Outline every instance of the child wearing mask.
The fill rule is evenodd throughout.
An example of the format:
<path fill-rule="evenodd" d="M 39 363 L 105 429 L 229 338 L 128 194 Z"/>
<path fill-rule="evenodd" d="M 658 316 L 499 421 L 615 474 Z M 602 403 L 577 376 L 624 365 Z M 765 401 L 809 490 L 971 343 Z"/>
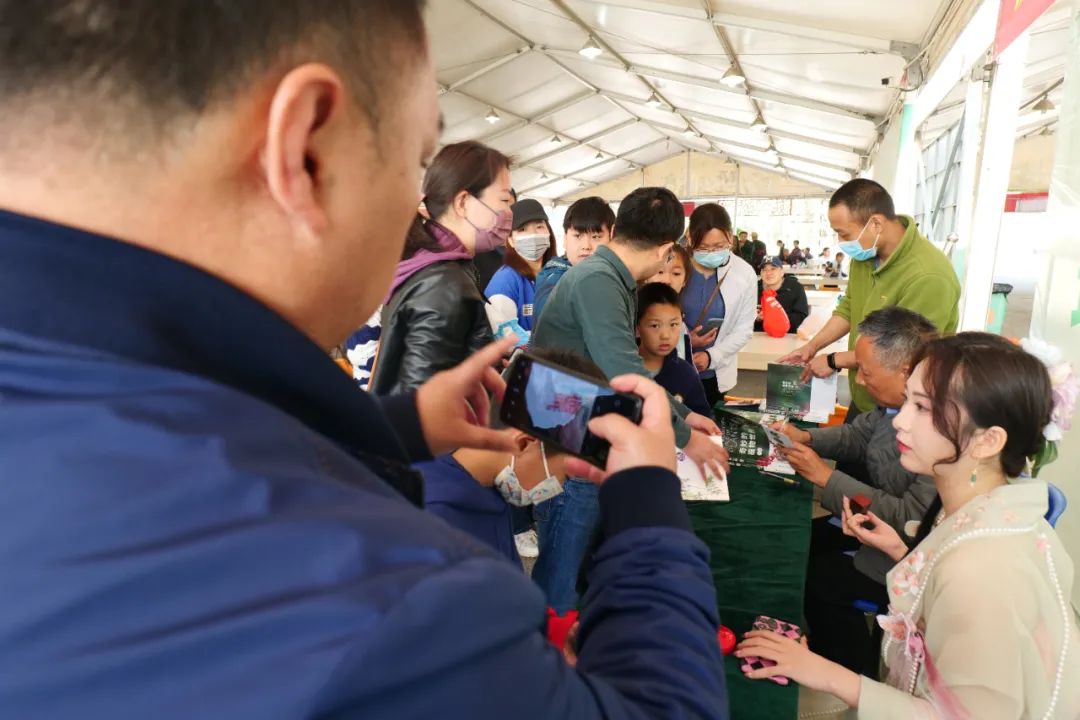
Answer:
<path fill-rule="evenodd" d="M 681 343 L 684 326 L 679 295 L 670 285 L 658 282 L 649 282 L 638 291 L 636 332 L 639 340 L 639 351 L 646 368 L 654 374 L 654 380 L 691 410 L 711 418 L 712 412 L 696 370 L 690 363 L 678 356 L 676 349 Z"/>
<path fill-rule="evenodd" d="M 414 466 L 424 477 L 424 508 L 453 526 L 469 534 L 519 565 L 521 561 L 514 539 L 512 511 L 556 498 L 562 493 L 562 484 L 566 481 L 565 453 L 516 429 L 507 429 L 518 449 L 510 456 L 503 452 L 465 449 Z M 606 385 L 609 380 L 593 363 L 570 351 L 549 349 L 531 351 L 534 356 L 587 376 Z"/>
<path fill-rule="evenodd" d="M 532 331 L 535 322 L 534 303 L 534 293 L 536 277 L 543 265 L 554 257 L 556 246 L 554 235 L 545 212 L 538 201 L 524 198 L 513 205 L 512 233 L 507 243 L 503 267 L 497 271 L 486 288 L 485 293 L 489 301 L 488 316 L 494 333 L 500 337 L 503 333 L 502 328 L 507 328 L 519 336 Z M 511 321 L 516 321 L 517 327 L 512 326 Z"/>

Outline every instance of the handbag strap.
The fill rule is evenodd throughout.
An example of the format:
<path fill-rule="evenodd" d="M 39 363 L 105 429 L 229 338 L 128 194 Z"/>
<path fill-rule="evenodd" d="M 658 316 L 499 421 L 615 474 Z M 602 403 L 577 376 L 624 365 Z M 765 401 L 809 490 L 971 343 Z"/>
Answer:
<path fill-rule="evenodd" d="M 727 272 L 718 281 L 716 286 L 710 295 L 695 323 L 690 328 L 692 332 L 702 325 L 701 324 L 720 291 L 721 287 L 730 273 L 730 266 Z"/>

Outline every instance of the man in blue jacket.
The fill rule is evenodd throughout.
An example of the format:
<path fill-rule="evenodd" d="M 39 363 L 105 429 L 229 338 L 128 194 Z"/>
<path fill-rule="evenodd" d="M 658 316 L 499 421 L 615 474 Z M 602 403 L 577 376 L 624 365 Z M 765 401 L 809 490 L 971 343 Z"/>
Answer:
<path fill-rule="evenodd" d="M 386 292 L 413 211 L 420 168 L 436 149 L 439 118 L 418 0 L 311 0 L 300 2 L 158 0 L 135 4 L 112 0 L 0 1 L 0 366 L 0 716 L 7 718 L 427 718 L 726 718 L 726 694 L 716 637 L 716 601 L 704 546 L 691 534 L 670 452 L 673 442 L 665 396 L 645 378 L 615 379 L 614 386 L 646 398 L 641 427 L 611 416 L 594 421 L 593 431 L 614 440 L 607 476 L 579 465 L 573 471 L 601 483 L 601 544 L 592 556 L 575 670 L 542 638 L 543 597 L 520 570 L 418 507 L 421 487 L 407 464 L 464 446 L 509 450 L 501 436 L 478 422 L 502 387 L 491 366 L 509 347 L 498 344 L 426 384 L 413 396 L 380 400 L 360 392 L 324 353 L 372 314 Z"/>

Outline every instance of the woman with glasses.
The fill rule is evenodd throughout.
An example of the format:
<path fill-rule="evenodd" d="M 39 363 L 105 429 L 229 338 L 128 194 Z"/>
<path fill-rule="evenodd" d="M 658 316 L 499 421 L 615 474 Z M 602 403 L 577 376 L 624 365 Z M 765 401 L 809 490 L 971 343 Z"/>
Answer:
<path fill-rule="evenodd" d="M 734 253 L 734 237 L 731 219 L 727 211 L 715 202 L 698 206 L 691 216 L 688 232 L 692 269 L 682 295 L 684 318 L 690 330 L 694 364 L 700 375 L 710 406 L 714 406 L 737 384 L 737 357 L 739 352 L 752 338 L 756 313 L 757 277 L 752 267 Z"/>

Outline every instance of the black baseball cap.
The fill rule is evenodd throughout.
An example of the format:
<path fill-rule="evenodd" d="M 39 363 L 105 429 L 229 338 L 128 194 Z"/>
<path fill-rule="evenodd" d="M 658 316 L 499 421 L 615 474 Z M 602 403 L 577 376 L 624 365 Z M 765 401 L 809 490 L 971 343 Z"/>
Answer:
<path fill-rule="evenodd" d="M 540 202 L 534 199 L 523 199 L 513 204 L 511 207 L 513 215 L 512 224 L 513 229 L 517 229 L 530 222 L 539 220 L 547 222 L 548 218 Z"/>
<path fill-rule="evenodd" d="M 766 259 L 765 265 L 771 265 L 778 268 L 783 268 L 785 264 L 783 260 L 780 256 L 773 256 Z"/>

